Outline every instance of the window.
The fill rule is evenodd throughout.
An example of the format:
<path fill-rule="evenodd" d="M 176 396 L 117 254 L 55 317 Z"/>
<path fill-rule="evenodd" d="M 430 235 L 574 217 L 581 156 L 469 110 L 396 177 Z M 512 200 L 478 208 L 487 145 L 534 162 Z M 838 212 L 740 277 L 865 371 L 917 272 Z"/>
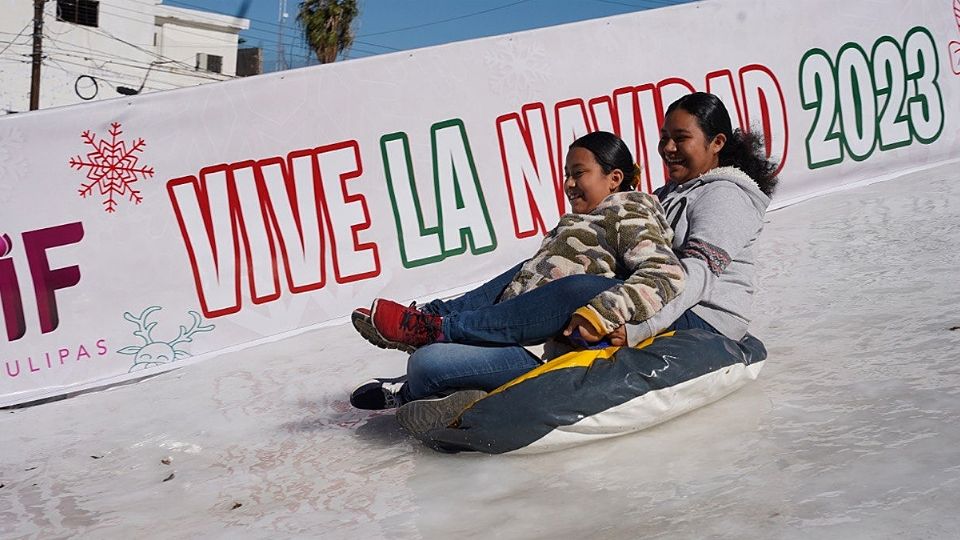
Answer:
<path fill-rule="evenodd" d="M 99 1 L 89 0 L 57 0 L 57 7 L 56 16 L 57 20 L 87 26 L 98 27 Z"/>
<path fill-rule="evenodd" d="M 222 73 L 222 63 L 223 57 L 218 55 L 212 55 L 204 53 L 197 53 L 196 62 L 196 70 L 201 70 L 216 73 Z"/>
<path fill-rule="evenodd" d="M 238 49 L 237 64 L 236 74 L 241 77 L 262 74 L 262 49 L 258 47 L 256 48 L 242 48 Z"/>

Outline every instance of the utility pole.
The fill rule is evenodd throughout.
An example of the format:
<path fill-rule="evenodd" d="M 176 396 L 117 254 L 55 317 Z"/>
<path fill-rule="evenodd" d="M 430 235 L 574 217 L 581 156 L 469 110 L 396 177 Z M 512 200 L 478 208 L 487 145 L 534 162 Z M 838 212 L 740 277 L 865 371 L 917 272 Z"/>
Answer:
<path fill-rule="evenodd" d="M 30 110 L 37 110 L 39 106 L 40 82 L 42 51 L 42 41 L 43 13 L 45 0 L 34 0 L 34 24 L 33 41 L 32 64 L 30 99 Z"/>
<path fill-rule="evenodd" d="M 283 40 L 284 28 L 288 15 L 286 7 L 286 0 L 278 0 L 278 6 L 279 10 L 278 17 L 277 55 L 276 68 L 277 71 L 282 71 L 288 68 L 285 56 L 285 46 Z"/>

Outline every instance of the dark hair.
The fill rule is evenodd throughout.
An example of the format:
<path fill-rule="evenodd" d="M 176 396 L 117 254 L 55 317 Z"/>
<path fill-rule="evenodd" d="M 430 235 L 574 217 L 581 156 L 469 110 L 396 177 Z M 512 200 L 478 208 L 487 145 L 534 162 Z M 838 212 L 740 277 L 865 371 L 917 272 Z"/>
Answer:
<path fill-rule="evenodd" d="M 583 136 L 574 141 L 568 149 L 583 148 L 592 153 L 604 174 L 608 174 L 617 169 L 621 170 L 623 177 L 619 187 L 619 191 L 630 191 L 634 189 L 635 179 L 639 173 L 639 169 L 635 163 L 631 153 L 622 139 L 615 134 L 603 131 L 596 131 Z"/>
<path fill-rule="evenodd" d="M 737 129 L 732 129 L 730 116 L 722 101 L 715 95 L 702 92 L 696 92 L 684 96 L 672 103 L 666 110 L 667 115 L 679 108 L 696 117 L 699 126 L 709 141 L 719 134 L 725 134 L 726 142 L 718 156 L 720 166 L 732 166 L 737 167 L 753 179 L 763 193 L 769 196 L 773 194 L 778 181 L 776 174 L 779 164 L 766 158 L 762 135 Z"/>

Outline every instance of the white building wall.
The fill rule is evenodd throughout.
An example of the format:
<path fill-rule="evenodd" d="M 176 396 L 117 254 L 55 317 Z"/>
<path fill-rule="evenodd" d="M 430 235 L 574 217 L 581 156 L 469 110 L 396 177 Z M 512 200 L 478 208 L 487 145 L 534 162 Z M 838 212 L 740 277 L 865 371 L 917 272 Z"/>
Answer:
<path fill-rule="evenodd" d="M 156 19 L 158 40 L 158 52 L 164 57 L 177 60 L 190 65 L 195 65 L 197 52 L 222 57 L 222 74 L 232 76 L 236 75 L 236 64 L 238 44 L 238 32 L 246 27 L 245 20 L 208 13 L 200 14 L 194 11 L 166 6 L 158 6 Z"/>
<path fill-rule="evenodd" d="M 56 20 L 56 1 L 47 2 L 44 9 L 43 42 L 43 62 L 41 70 L 40 109 L 123 96 L 116 89 L 121 87 L 148 92 L 190 86 L 234 78 L 238 33 L 249 26 L 248 20 L 160 5 L 158 0 L 101 0 L 99 6 L 99 26 L 89 27 Z M 0 52 L 0 114 L 29 110 L 33 21 L 33 6 L 30 0 L 0 0 Z M 195 70 L 197 52 L 223 56 L 223 75 Z"/>

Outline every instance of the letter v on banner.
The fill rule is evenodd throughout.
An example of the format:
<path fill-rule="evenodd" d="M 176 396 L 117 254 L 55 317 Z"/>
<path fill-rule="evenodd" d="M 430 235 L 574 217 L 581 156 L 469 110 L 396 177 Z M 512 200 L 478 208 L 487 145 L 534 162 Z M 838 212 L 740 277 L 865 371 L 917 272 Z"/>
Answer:
<path fill-rule="evenodd" d="M 324 259 L 325 238 L 321 233 L 320 217 L 323 204 L 323 193 L 317 180 L 316 162 L 313 150 L 301 150 L 289 153 L 286 161 L 278 157 L 258 161 L 252 169 L 235 169 L 234 174 L 239 203 L 242 209 L 240 219 L 246 254 L 250 265 L 253 303 L 257 304 L 272 300 L 280 296 L 275 252 L 278 246 L 284 263 L 288 287 L 293 294 L 322 288 L 325 282 Z M 268 290 L 272 293 L 265 295 L 259 294 Z"/>
<path fill-rule="evenodd" d="M 240 310 L 240 283 L 239 244 L 232 214 L 235 206 L 230 172 L 227 164 L 201 169 L 199 182 L 194 176 L 173 179 L 167 183 L 167 190 L 175 212 L 193 270 L 195 282 L 202 310 L 207 317 L 215 317 L 234 313 Z"/>

